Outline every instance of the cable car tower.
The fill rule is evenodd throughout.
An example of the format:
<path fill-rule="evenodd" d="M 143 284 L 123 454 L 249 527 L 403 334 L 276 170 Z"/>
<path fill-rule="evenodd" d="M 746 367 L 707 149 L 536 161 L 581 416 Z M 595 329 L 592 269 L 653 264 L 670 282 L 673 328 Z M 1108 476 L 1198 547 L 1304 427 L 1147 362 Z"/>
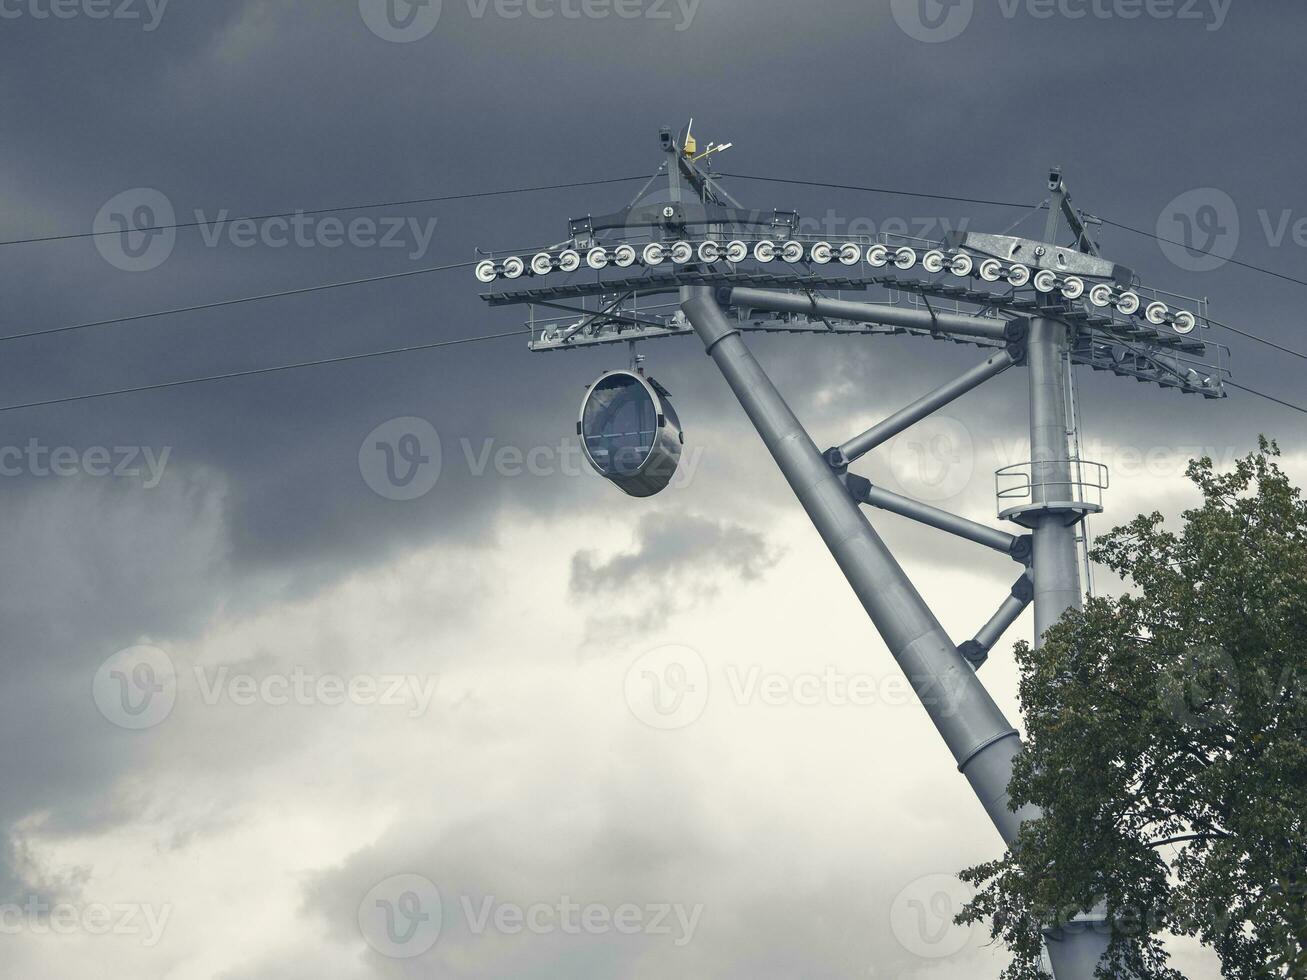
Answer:
<path fill-rule="evenodd" d="M 1090 233 L 1096 220 L 1074 207 L 1060 171 L 1049 172 L 1049 217 L 1043 240 L 965 231 L 937 241 L 887 234 L 824 241 L 800 233 L 797 212 L 745 209 L 711 171 L 711 156 L 730 145 L 699 150 L 688 129 L 679 135 L 663 129 L 661 165 L 628 208 L 570 220 L 566 239 L 548 247 L 511 253 L 480 252 L 476 272 L 489 306 L 528 306 L 531 350 L 544 352 L 694 335 L 714 360 L 918 696 L 1005 843 L 1012 845 L 1022 822 L 1039 817 L 1038 808 L 1009 809 L 1007 788 L 1021 739 L 977 676 L 996 643 L 1030 604 L 1034 607 L 1036 645 L 1064 612 L 1083 603 L 1078 536 L 1087 516 L 1100 512 L 1109 476 L 1104 465 L 1079 458 L 1071 382 L 1073 369 L 1085 367 L 1207 399 L 1223 399 L 1228 349 L 1203 338 L 1210 327 L 1206 302 L 1145 287 L 1133 271 L 1102 256 Z M 749 333 L 848 335 L 902 334 L 978 347 L 984 358 L 966 372 L 822 453 L 744 343 Z M 1018 366 L 1028 378 L 1031 459 L 996 473 L 998 514 L 1010 528 L 992 528 L 879 487 L 850 470 L 862 457 L 969 391 Z M 644 497 L 665 488 L 679 459 L 682 431 L 665 389 L 645 376 L 633 357 L 631 370 L 607 372 L 587 393 L 576 429 L 591 465 L 625 492 Z M 960 645 L 950 638 L 866 517 L 863 507 L 891 512 L 1010 556 L 1020 572 L 992 617 Z M 1108 946 L 1101 907 L 1046 933 L 1046 949 L 1058 980 L 1089 980 Z M 875 301 L 843 295 L 873 292 Z M 1063 222 L 1071 243 L 1058 243 Z"/>

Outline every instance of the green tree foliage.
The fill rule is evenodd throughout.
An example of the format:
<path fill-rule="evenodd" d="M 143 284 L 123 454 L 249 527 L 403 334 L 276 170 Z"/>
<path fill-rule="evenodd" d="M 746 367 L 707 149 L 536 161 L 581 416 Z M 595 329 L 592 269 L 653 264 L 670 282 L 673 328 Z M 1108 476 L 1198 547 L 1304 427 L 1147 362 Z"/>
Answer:
<path fill-rule="evenodd" d="M 1038 978 L 1041 927 L 1069 923 L 1075 915 L 1105 901 L 1112 937 L 1112 969 L 1146 978 L 1177 979 L 1159 942 L 1164 933 L 1197 937 L 1218 954 L 1227 979 L 1307 977 L 1307 576 L 1307 505 L 1279 467 L 1277 446 L 1262 439 L 1259 450 L 1220 474 L 1207 457 L 1189 464 L 1188 476 L 1203 494 L 1203 506 L 1186 512 L 1178 535 L 1154 512 L 1100 538 L 1093 557 L 1118 573 L 1131 587 L 1121 598 L 1095 598 L 1051 628 L 1041 649 L 1017 645 L 1027 745 L 1010 785 L 1014 805 L 1037 803 L 1046 815 L 1027 826 L 1004 859 L 962 873 L 980 891 L 959 921 L 985 921 L 1015 955 L 1006 980 Z"/>

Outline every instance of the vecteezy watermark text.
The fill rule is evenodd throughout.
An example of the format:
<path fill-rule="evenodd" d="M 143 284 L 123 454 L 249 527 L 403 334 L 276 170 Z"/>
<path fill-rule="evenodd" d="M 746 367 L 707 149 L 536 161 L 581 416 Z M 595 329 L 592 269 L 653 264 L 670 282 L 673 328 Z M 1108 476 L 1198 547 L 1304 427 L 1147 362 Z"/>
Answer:
<path fill-rule="evenodd" d="M 80 475 L 129 479 L 143 479 L 144 489 L 154 489 L 161 481 L 173 448 L 166 446 L 157 451 L 152 447 L 124 446 L 95 446 L 80 450 L 70 446 L 48 447 L 33 436 L 25 446 L 0 446 L 0 477 L 74 477 Z"/>
<path fill-rule="evenodd" d="M 417 417 L 401 417 L 389 420 L 371 430 L 361 443 L 357 457 L 360 474 L 370 489 L 390 501 L 412 501 L 427 495 L 436 485 L 443 472 L 464 467 L 471 478 L 574 478 L 594 476 L 579 441 L 565 438 L 547 445 L 522 446 L 487 437 L 475 440 L 464 436 L 458 440 L 458 453 L 444 451 L 439 433 L 428 420 Z M 668 487 L 681 490 L 692 483 L 702 462 L 705 446 L 685 446 Z"/>
<path fill-rule="evenodd" d="M 965 232 L 971 223 L 969 218 L 955 219 L 939 216 L 894 216 L 879 218 L 843 214 L 833 209 L 828 209 L 821 217 L 805 215 L 799 218 L 795 231 L 801 235 L 832 239 L 885 236 L 930 239 L 943 239 L 953 232 Z"/>
<path fill-rule="evenodd" d="M 313 674 L 298 666 L 287 673 L 254 674 L 246 672 L 233 672 L 227 665 L 209 670 L 196 665 L 194 673 L 202 702 L 210 707 L 225 702 L 240 707 L 264 705 L 275 707 L 286 705 L 334 707 L 344 705 L 394 707 L 407 707 L 410 718 L 422 715 L 430 707 L 439 680 L 434 676 L 387 674 L 380 675 L 364 674 L 345 676 L 331 673 Z"/>
<path fill-rule="evenodd" d="M 1083 20 L 1087 18 L 1102 20 L 1136 20 L 1141 19 L 1187 21 L 1201 24 L 1209 31 L 1219 30 L 1226 22 L 1233 0 L 997 0 L 1002 14 L 1006 19 L 1013 19 L 1023 12 L 1031 18 L 1047 20 L 1059 17 L 1070 20 Z"/>
<path fill-rule="evenodd" d="M 470 933 L 480 936 L 490 931 L 511 936 L 527 932 L 536 935 L 559 933 L 570 935 L 604 935 L 608 934 L 669 936 L 676 947 L 683 947 L 692 940 L 703 911 L 701 903 L 689 908 L 678 903 L 620 904 L 614 907 L 601 903 L 581 904 L 564 895 L 555 902 L 538 902 L 527 905 L 502 901 L 492 894 L 475 901 L 467 895 L 460 897 L 460 905 Z"/>
<path fill-rule="evenodd" d="M 102 206 L 91 225 L 98 251 L 113 267 L 130 272 L 147 272 L 158 268 L 168 260 L 176 246 L 178 226 L 198 228 L 201 243 L 208 248 L 229 247 L 245 250 L 256 248 L 279 249 L 404 249 L 409 260 L 418 261 L 430 252 L 438 218 L 401 215 L 358 215 L 348 218 L 301 211 L 260 217 L 233 217 L 227 208 L 211 214 L 197 208 L 189 221 L 179 222 L 170 198 L 154 188 L 134 188 L 117 194 Z"/>
<path fill-rule="evenodd" d="M 82 905 L 66 902 L 50 902 L 38 896 L 29 895 L 23 903 L 0 904 L 0 935 L 32 934 L 66 936 L 81 934 L 96 936 L 139 936 L 144 947 L 155 947 L 161 938 L 173 911 L 172 905 L 157 906 L 135 903 L 89 903 Z"/>
<path fill-rule="evenodd" d="M 70 20 L 81 17 L 93 20 L 107 20 L 143 22 L 142 32 L 150 33 L 158 28 L 170 0 L 0 0 L 0 20 L 30 19 L 35 20 Z"/>
<path fill-rule="evenodd" d="M 555 900 L 522 903 L 504 900 L 494 895 L 460 895 L 455 903 L 445 903 L 435 883 L 420 874 L 393 875 L 372 887 L 360 903 L 357 916 L 362 936 L 373 950 L 391 958 L 406 959 L 422 955 L 434 946 L 455 912 L 461 913 L 462 929 L 472 937 L 496 935 L 634 936 L 667 937 L 678 949 L 692 942 L 705 906 L 663 902 L 637 903 L 579 902 L 564 894 Z"/>
<path fill-rule="evenodd" d="M 467 0 L 467 6 L 474 19 L 482 19 L 491 14 L 503 19 L 517 19 L 525 17 L 538 20 L 604 20 L 609 19 L 662 21 L 673 22 L 674 31 L 683 32 L 691 27 L 702 0 Z"/>
<path fill-rule="evenodd" d="M 209 708 L 224 704 L 239 708 L 262 706 L 405 708 L 409 717 L 425 715 L 434 699 L 439 679 L 434 675 L 362 673 L 358 674 L 316 673 L 298 665 L 287 671 L 237 671 L 228 666 L 193 665 L 192 678 L 200 703 Z M 141 645 L 120 650 L 101 664 L 92 682 L 92 697 L 103 716 L 118 727 L 133 730 L 153 728 L 168 718 L 182 692 L 175 664 L 167 652 L 155 646 Z"/>
<path fill-rule="evenodd" d="M 691 28 L 702 0 L 466 0 L 468 15 L 478 21 L 493 17 L 507 21 L 526 19 L 538 20 L 589 21 L 615 19 L 629 21 L 640 20 L 671 23 L 675 32 L 683 32 Z M 394 43 L 412 43 L 424 39 L 435 31 L 443 10 L 443 0 L 359 0 L 360 16 L 369 29 L 379 38 Z"/>
<path fill-rule="evenodd" d="M 427 255 L 433 239 L 438 218 L 432 217 L 422 220 L 412 216 L 353 217 L 347 220 L 336 217 L 322 217 L 300 212 L 290 215 L 262 219 L 244 218 L 231 219 L 229 211 L 223 210 L 210 217 L 197 209 L 195 217 L 204 245 L 217 248 L 225 240 L 234 248 L 247 249 L 261 246 L 273 249 L 293 247 L 334 249 L 346 246 L 362 249 L 381 248 L 408 248 L 407 257 L 415 261 Z"/>
<path fill-rule="evenodd" d="M 1038 20 L 1064 19 L 1069 21 L 1100 20 L 1134 21 L 1144 19 L 1200 24 L 1208 31 L 1218 31 L 1226 22 L 1233 0 L 998 0 L 997 7 L 1001 18 L 1010 21 L 1023 17 Z M 966 31 L 976 12 L 976 0 L 891 0 L 891 12 L 899 28 L 911 38 L 927 43 L 941 43 L 956 39 Z"/>
<path fill-rule="evenodd" d="M 851 708 L 931 704 L 947 716 L 955 712 L 962 690 L 959 679 L 923 677 L 916 689 L 912 678 L 896 672 L 881 675 L 845 671 L 830 664 L 820 671 L 789 673 L 765 670 L 761 665 L 730 663 L 720 666 L 720 676 L 711 671 L 705 658 L 694 648 L 673 643 L 646 651 L 629 666 L 623 681 L 623 696 L 634 717 L 651 728 L 667 731 L 687 728 L 705 714 L 713 689 L 728 696 L 728 702 L 739 708 L 824 707 Z"/>

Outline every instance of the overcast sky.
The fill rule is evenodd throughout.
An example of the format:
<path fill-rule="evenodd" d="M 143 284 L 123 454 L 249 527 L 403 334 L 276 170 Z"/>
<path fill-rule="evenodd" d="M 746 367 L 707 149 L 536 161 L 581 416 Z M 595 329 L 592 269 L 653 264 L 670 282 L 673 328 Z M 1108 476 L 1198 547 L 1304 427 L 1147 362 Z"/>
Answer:
<path fill-rule="evenodd" d="M 943 922 L 963 893 L 951 874 L 999 854 L 999 839 L 700 346 L 690 339 L 648 345 L 648 370 L 672 392 L 687 432 L 685 467 L 666 495 L 636 502 L 583 470 L 572 433 L 583 384 L 626 360 L 620 347 L 544 356 L 516 339 L 0 413 L 3 632 L 0 971 L 9 976 L 251 980 L 311 978 L 966 978 L 997 975 L 1003 954 Z M 658 164 L 657 131 L 695 118 L 700 139 L 734 142 L 722 170 L 1038 204 L 1049 165 L 1063 165 L 1076 202 L 1096 214 L 1299 279 L 1307 278 L 1301 92 L 1286 80 L 1300 61 L 1307 9 L 1269 0 L 810 0 L 445 0 L 423 8 L 371 0 L 0 0 L 0 241 L 78 234 L 148 214 L 203 224 L 164 235 L 0 245 L 0 334 L 6 335 L 470 260 L 475 250 L 560 240 L 571 217 L 620 209 L 638 184 L 370 209 L 309 218 L 299 230 L 226 218 L 650 173 Z M 7 342 L 0 363 L 3 406 L 518 328 L 519 310 L 486 307 L 468 269 Z M 1082 379 L 1085 453 L 1113 471 L 1101 531 L 1146 509 L 1174 515 L 1194 501 L 1183 460 L 1205 450 L 1227 463 L 1264 433 L 1278 438 L 1296 475 L 1307 478 L 1307 417 L 1241 392 L 1209 402 L 1098 373 Z M 981 359 L 977 350 L 919 340 L 774 337 L 750 342 L 822 446 L 837 442 Z M 993 469 L 1025 459 L 1025 374 L 1013 370 L 886 449 L 862 473 L 980 520 L 994 521 Z M 1305 286 L 1105 227 L 1103 251 L 1160 287 L 1211 298 L 1215 318 L 1300 350 Z M 1011 562 L 879 515 L 874 521 L 958 642 L 989 618 L 1017 573 Z M 831 227 L 1007 230 L 1021 210 L 739 181 L 730 187 L 749 207 L 794 209 Z M 1302 404 L 1302 360 L 1216 330 L 1237 381 Z M 982 673 L 1015 721 L 1010 642 L 1031 631 L 1025 616 Z M 377 443 L 429 458 L 407 484 L 388 474 Z M 1177 963 L 1195 978 L 1214 976 L 1211 960 L 1181 944 Z"/>

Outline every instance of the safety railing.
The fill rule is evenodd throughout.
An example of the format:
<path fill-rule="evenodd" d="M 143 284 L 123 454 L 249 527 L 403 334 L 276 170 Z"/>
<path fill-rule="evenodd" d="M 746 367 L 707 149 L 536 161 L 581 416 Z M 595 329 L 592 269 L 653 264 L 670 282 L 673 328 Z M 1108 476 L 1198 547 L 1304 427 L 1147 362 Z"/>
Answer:
<path fill-rule="evenodd" d="M 1105 464 L 1081 459 L 1064 459 L 1041 461 L 1027 461 L 999 468 L 995 473 L 998 516 L 1006 518 L 1036 510 L 1056 510 L 1089 513 L 1101 512 L 1103 505 L 1103 494 L 1109 487 L 1109 473 Z"/>

